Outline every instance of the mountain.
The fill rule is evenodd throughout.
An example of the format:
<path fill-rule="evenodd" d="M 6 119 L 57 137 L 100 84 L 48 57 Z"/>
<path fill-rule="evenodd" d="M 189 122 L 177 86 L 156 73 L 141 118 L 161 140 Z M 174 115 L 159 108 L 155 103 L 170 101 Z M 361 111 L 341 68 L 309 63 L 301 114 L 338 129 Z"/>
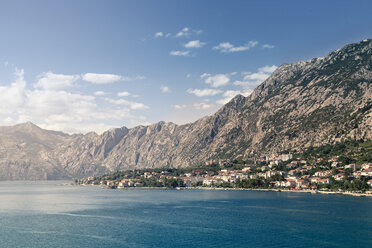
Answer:
<path fill-rule="evenodd" d="M 156 167 L 184 167 L 202 162 L 212 158 L 234 158 L 240 156 L 246 156 L 252 153 L 268 153 L 290 149 L 301 149 L 305 147 L 337 142 L 347 138 L 354 139 L 372 139 L 372 40 L 366 40 L 344 47 L 331 53 L 324 58 L 316 58 L 309 61 L 282 65 L 248 97 L 238 95 L 214 114 L 200 119 L 193 123 L 183 125 L 161 122 L 148 126 L 139 126 L 129 129 L 125 127 L 110 130 L 100 135 L 89 133 L 85 135 L 70 135 L 41 129 L 30 123 L 0 128 L 0 179 L 52 179 L 78 177 L 101 174 L 113 171 L 133 168 Z"/>

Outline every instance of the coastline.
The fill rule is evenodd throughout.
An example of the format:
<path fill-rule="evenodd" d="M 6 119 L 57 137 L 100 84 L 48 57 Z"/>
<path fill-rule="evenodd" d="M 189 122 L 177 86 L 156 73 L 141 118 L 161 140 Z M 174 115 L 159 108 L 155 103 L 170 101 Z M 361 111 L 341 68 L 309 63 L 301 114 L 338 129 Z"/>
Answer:
<path fill-rule="evenodd" d="M 275 192 L 285 192 L 304 193 L 317 194 L 336 195 L 344 195 L 360 197 L 372 197 L 372 192 L 366 193 L 346 192 L 325 191 L 313 190 L 302 190 L 282 189 L 263 189 L 243 188 L 214 188 L 216 187 L 209 188 L 199 187 L 196 189 L 216 190 L 239 190 L 258 191 L 263 191 L 270 192 L 268 191 Z"/>
<path fill-rule="evenodd" d="M 183 187 L 177 188 L 157 187 L 125 187 L 121 188 L 113 188 L 116 189 L 122 190 L 129 189 L 161 189 L 184 190 L 192 190 L 196 189 L 201 190 L 221 190 L 242 191 L 242 190 L 249 191 L 255 191 L 278 192 L 283 192 L 306 193 L 315 194 L 338 195 L 343 195 L 359 197 L 372 197 L 372 191 L 369 191 L 365 193 L 349 192 L 345 191 L 343 192 L 339 191 L 339 192 L 332 191 L 310 190 L 304 190 L 282 189 L 274 189 L 276 188 L 271 189 L 267 188 L 267 189 L 256 188 L 258 189 L 250 188 L 234 188 L 212 187 Z M 78 186 L 100 186 L 101 188 L 110 189 L 112 188 L 107 187 L 103 187 L 99 185 L 81 184 L 75 184 Z"/>

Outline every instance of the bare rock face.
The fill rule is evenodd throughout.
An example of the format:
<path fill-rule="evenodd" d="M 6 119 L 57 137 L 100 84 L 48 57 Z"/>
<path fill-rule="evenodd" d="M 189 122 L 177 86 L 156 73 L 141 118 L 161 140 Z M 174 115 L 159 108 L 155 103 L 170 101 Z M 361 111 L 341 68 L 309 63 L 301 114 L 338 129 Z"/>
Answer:
<path fill-rule="evenodd" d="M 238 95 L 214 114 L 200 119 L 196 122 L 180 126 L 173 123 L 160 122 L 149 126 L 140 126 L 129 129 L 125 127 L 110 130 L 100 135 L 89 133 L 85 135 L 70 135 L 41 129 L 31 123 L 22 124 L 17 126 L 0 128 L 0 180 L 17 179 L 57 179 L 97 175 L 123 169 L 166 167 L 184 167 L 200 163 L 212 158 L 234 158 L 240 156 L 246 156 L 252 153 L 265 153 L 337 142 L 347 138 L 356 139 L 372 139 L 372 40 L 366 40 L 359 43 L 351 44 L 331 53 L 327 57 L 314 59 L 309 61 L 282 65 L 248 97 Z"/>

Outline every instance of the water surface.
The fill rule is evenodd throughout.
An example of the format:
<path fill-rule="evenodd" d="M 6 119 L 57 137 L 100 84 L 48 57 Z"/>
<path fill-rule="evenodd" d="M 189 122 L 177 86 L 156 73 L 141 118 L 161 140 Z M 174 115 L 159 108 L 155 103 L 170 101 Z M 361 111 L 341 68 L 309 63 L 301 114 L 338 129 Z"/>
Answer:
<path fill-rule="evenodd" d="M 364 198 L 336 195 L 314 195 L 302 193 L 281 192 L 233 191 L 192 190 L 141 189 L 123 190 L 110 190 L 97 187 L 66 186 L 61 181 L 49 181 L 45 182 L 0 182 L 0 247 L 372 247 L 372 198 Z"/>

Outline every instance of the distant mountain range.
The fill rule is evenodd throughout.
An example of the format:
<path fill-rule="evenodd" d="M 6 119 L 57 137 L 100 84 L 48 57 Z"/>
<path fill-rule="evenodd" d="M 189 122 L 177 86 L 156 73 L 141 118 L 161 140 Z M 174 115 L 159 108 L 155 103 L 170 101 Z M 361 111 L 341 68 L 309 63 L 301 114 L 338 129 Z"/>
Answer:
<path fill-rule="evenodd" d="M 129 129 L 125 127 L 110 130 L 100 135 L 89 133 L 85 135 L 69 135 L 59 132 L 44 130 L 31 123 L 27 123 L 9 127 L 0 127 L 0 180 L 43 179 L 63 179 L 101 174 L 119 170 L 150 167 L 184 167 L 215 158 L 234 158 L 255 153 L 267 153 L 337 142 L 345 138 L 356 139 L 372 139 L 372 39 L 353 44 L 347 45 L 341 49 L 332 52 L 324 58 L 316 58 L 309 61 L 282 65 L 248 97 L 238 95 L 214 114 L 200 119 L 193 123 L 183 125 L 161 122 L 148 126 L 139 126 Z"/>

